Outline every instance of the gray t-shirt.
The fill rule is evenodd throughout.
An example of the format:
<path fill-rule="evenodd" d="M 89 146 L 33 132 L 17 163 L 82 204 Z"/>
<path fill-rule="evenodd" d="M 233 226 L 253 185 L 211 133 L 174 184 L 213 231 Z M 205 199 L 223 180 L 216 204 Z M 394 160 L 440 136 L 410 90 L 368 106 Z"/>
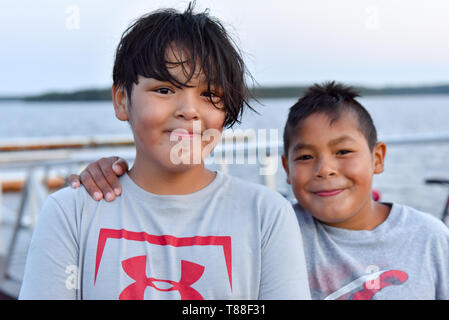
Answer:
<path fill-rule="evenodd" d="M 412 208 L 394 203 L 387 219 L 373 230 L 350 230 L 328 226 L 315 219 L 298 204 L 293 205 L 300 224 L 304 243 L 312 299 L 416 299 L 449 299 L 449 229 L 440 221 L 429 214 L 418 211 Z"/>
<path fill-rule="evenodd" d="M 139 187 L 125 174 L 119 179 L 124 193 L 113 202 L 93 201 L 84 188 L 75 189 L 65 188 L 49 196 L 41 212 L 31 242 L 19 299 L 310 299 L 301 234 L 295 215 L 290 203 L 277 193 L 265 187 L 251 183 L 217 172 L 217 176 L 209 185 L 195 193 L 184 195 L 157 195 L 149 193 Z"/>

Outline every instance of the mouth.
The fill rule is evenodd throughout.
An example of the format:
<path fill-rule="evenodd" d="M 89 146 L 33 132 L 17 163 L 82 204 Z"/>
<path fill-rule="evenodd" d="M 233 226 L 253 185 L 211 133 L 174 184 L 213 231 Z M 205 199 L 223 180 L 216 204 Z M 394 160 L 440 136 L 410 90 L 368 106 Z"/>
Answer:
<path fill-rule="evenodd" d="M 316 195 L 320 197 L 330 197 L 335 196 L 339 194 L 345 190 L 343 189 L 334 189 L 330 190 L 324 190 L 312 192 Z"/>
<path fill-rule="evenodd" d="M 170 135 L 170 139 L 172 137 L 177 138 L 174 140 L 178 140 L 179 138 L 184 139 L 193 139 L 199 137 L 201 137 L 201 132 L 195 133 L 185 129 L 177 129 L 175 130 L 169 131 L 165 131 Z"/>

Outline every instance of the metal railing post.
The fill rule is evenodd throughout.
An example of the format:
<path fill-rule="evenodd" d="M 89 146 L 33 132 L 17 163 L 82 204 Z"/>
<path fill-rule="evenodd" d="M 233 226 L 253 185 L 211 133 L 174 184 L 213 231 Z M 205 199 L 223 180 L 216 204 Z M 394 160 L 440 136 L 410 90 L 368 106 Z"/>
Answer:
<path fill-rule="evenodd" d="M 15 223 L 10 242 L 9 243 L 9 247 L 5 259 L 5 263 L 3 271 L 3 278 L 9 278 L 8 270 L 9 266 L 14 250 L 16 244 L 19 231 L 22 227 L 22 219 L 24 214 L 25 208 L 26 203 L 29 196 L 32 176 L 34 168 L 30 167 L 24 187 L 22 195 L 19 209 L 17 214 Z"/>

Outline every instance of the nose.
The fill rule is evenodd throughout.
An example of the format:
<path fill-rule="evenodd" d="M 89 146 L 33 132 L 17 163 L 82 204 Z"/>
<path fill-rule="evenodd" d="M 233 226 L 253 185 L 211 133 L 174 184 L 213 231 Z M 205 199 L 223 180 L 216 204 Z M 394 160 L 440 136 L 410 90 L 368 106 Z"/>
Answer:
<path fill-rule="evenodd" d="M 174 116 L 179 119 L 190 120 L 199 120 L 199 115 L 198 110 L 199 102 L 196 98 L 193 92 L 189 92 L 191 88 L 184 88 L 179 96 L 179 101 L 178 99 L 176 110 L 175 108 Z"/>
<path fill-rule="evenodd" d="M 328 157 L 322 157 L 317 163 L 316 173 L 316 177 L 319 178 L 326 178 L 330 177 L 335 176 L 337 175 L 337 171 L 335 165 L 332 160 Z"/>

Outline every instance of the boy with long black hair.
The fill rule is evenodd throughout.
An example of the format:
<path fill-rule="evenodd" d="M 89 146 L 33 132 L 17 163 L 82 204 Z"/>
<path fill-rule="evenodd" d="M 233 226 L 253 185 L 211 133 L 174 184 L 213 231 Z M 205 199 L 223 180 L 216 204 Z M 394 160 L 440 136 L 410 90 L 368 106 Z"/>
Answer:
<path fill-rule="evenodd" d="M 219 21 L 204 13 L 194 14 L 190 5 L 183 14 L 170 9 L 156 11 L 142 17 L 125 31 L 117 49 L 113 74 L 113 102 L 116 116 L 119 120 L 128 121 L 133 131 L 136 148 L 136 158 L 130 171 L 121 177 L 122 196 L 114 202 L 94 201 L 82 187 L 77 190 L 67 188 L 50 195 L 40 214 L 30 246 L 20 295 L 20 299 L 306 299 L 310 297 L 300 231 L 290 202 L 270 189 L 206 169 L 203 161 L 219 138 L 224 126 L 230 126 L 238 121 L 248 98 L 243 60 Z M 180 142 L 185 148 L 175 149 Z"/>

